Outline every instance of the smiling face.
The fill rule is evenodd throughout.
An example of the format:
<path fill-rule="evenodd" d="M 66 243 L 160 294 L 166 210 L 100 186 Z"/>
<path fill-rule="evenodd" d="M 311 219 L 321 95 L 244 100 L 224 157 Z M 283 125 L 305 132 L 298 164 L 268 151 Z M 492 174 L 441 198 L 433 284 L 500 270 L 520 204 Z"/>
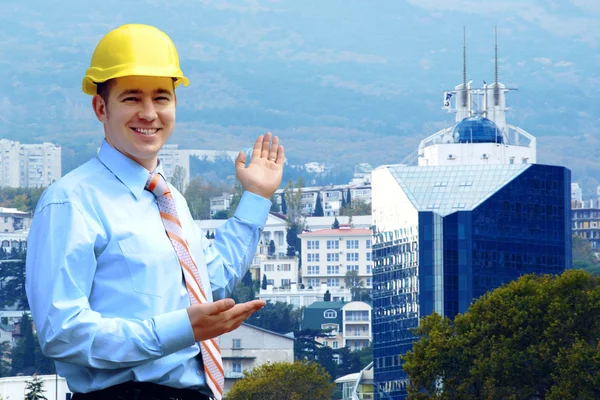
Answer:
<path fill-rule="evenodd" d="M 176 100 L 172 79 L 167 77 L 130 76 L 114 79 L 110 86 L 110 91 L 106 103 L 100 95 L 95 95 L 92 101 L 93 107 L 97 117 L 104 125 L 106 140 L 118 151 L 137 162 L 151 172 L 157 167 L 158 152 L 171 135 L 175 126 Z"/>

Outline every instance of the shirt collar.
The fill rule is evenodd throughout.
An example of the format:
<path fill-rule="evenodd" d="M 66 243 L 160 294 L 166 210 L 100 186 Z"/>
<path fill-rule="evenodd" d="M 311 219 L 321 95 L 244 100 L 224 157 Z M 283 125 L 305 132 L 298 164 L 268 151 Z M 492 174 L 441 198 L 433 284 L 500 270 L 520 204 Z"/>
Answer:
<path fill-rule="evenodd" d="M 139 199 L 145 188 L 150 172 L 135 161 L 124 155 L 113 147 L 104 138 L 97 156 L 104 166 L 108 169 L 129 189 L 136 199 Z M 153 172 L 160 173 L 164 177 L 162 166 L 159 159 L 157 167 Z"/>

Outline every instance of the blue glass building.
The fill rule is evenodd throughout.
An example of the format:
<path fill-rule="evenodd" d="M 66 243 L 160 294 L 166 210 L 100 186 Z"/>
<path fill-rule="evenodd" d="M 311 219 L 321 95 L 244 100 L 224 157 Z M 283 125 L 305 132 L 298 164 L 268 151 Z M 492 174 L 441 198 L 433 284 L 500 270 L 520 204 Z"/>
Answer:
<path fill-rule="evenodd" d="M 399 356 L 411 349 L 414 338 L 409 330 L 418 326 L 418 320 L 434 312 L 451 318 L 466 311 L 472 301 L 488 291 L 528 273 L 560 273 L 571 264 L 570 171 L 563 167 L 534 164 L 511 164 L 490 165 L 384 166 L 373 171 L 373 213 L 374 233 L 373 256 L 373 313 L 374 379 L 375 399 L 406 399 L 407 377 L 402 368 Z M 502 139 L 490 124 L 478 120 L 477 125 L 491 126 L 490 130 L 473 135 L 470 129 L 454 129 L 455 138 L 482 138 L 488 143 Z"/>

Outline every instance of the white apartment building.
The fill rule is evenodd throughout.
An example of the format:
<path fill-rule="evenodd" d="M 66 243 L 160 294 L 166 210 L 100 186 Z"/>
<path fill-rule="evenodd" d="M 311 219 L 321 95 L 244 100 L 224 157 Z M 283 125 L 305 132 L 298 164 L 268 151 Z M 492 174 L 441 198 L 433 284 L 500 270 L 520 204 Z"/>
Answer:
<path fill-rule="evenodd" d="M 185 192 L 185 188 L 189 185 L 190 177 L 190 163 L 189 150 L 185 150 L 179 149 L 177 144 L 164 144 L 159 153 L 159 159 L 167 180 L 170 182 L 177 166 L 181 167 L 184 171 L 183 176 L 182 188 Z"/>
<path fill-rule="evenodd" d="M 221 351 L 225 376 L 225 384 L 224 393 L 228 392 L 235 381 L 242 378 L 244 371 L 249 371 L 263 364 L 270 362 L 288 362 L 292 363 L 294 360 L 294 340 L 293 336 L 283 335 L 244 323 L 238 328 L 233 331 L 221 335 L 218 339 Z"/>
<path fill-rule="evenodd" d="M 229 193 L 223 193 L 222 196 L 210 198 L 210 216 L 213 217 L 217 212 L 221 211 L 225 211 L 229 209 L 231 205 L 233 194 Z"/>
<path fill-rule="evenodd" d="M 12 208 L 0 207 L 0 232 L 5 233 L 12 233 L 26 230 L 30 230 L 29 229 L 31 222 L 31 217 L 30 213 L 20 211 L 16 208 Z"/>
<path fill-rule="evenodd" d="M 263 276 L 266 276 L 267 286 L 277 287 L 281 289 L 290 288 L 292 284 L 297 284 L 299 280 L 298 257 L 275 256 L 271 256 L 260 260 L 260 278 L 262 283 Z"/>
<path fill-rule="evenodd" d="M 17 187 L 47 187 L 62 176 L 61 157 L 61 147 L 51 143 L 33 144 L 22 144 L 16 141 L 11 141 L 4 139 L 0 139 L 0 186 Z"/>
<path fill-rule="evenodd" d="M 302 242 L 302 283 L 306 286 L 315 287 L 325 283 L 332 288 L 344 286 L 344 277 L 348 271 L 357 271 L 360 279 L 364 281 L 366 288 L 372 288 L 372 230 L 361 228 L 352 228 L 343 226 L 338 229 L 327 229 L 303 233 L 299 236 Z"/>
<path fill-rule="evenodd" d="M 185 172 L 182 184 L 183 191 L 189 185 L 190 179 L 190 156 L 196 156 L 201 159 L 205 158 L 209 161 L 213 161 L 218 157 L 226 156 L 232 159 L 232 174 L 234 171 L 234 165 L 233 163 L 239 152 L 234 151 L 212 150 L 184 149 L 179 149 L 179 144 L 164 144 L 159 153 L 159 158 L 163 167 L 163 170 L 168 181 L 172 178 L 175 171 L 175 167 L 180 166 Z"/>
<path fill-rule="evenodd" d="M 343 347 L 347 347 L 351 350 L 359 350 L 369 345 L 372 339 L 371 320 L 372 307 L 364 302 L 357 301 L 346 304 L 342 309 L 342 314 L 343 334 L 342 343 Z"/>
<path fill-rule="evenodd" d="M 325 295 L 328 291 L 332 302 L 347 302 L 351 301 L 352 297 L 350 289 L 338 287 L 334 288 L 329 288 L 326 283 L 315 287 L 309 287 L 296 284 L 291 284 L 289 288 L 280 289 L 274 286 L 268 285 L 266 290 L 261 288 L 260 292 L 256 298 L 274 303 L 277 302 L 284 302 L 291 305 L 296 309 L 308 306 L 316 302 L 324 301 Z"/>

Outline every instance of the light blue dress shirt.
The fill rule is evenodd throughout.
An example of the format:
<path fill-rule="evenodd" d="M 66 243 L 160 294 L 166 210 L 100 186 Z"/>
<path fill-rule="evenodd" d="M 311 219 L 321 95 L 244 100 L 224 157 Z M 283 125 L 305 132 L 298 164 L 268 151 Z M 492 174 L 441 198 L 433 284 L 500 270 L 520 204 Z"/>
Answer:
<path fill-rule="evenodd" d="M 177 388 L 196 389 L 209 395 L 198 350 L 186 309 L 190 303 L 176 254 L 165 232 L 154 195 L 143 188 L 149 175 L 148 171 L 103 141 L 97 157 L 71 172 L 48 188 L 37 205 L 29 234 L 26 267 L 26 290 L 42 350 L 46 356 L 55 360 L 58 374 L 65 377 L 71 392 L 87 393 L 131 380 L 156 383 Z M 193 253 L 208 300 L 226 298 L 246 272 L 255 254 L 257 244 L 271 205 L 269 200 L 248 192 L 244 193 L 234 216 L 216 232 L 214 243 L 210 244 L 193 220 L 184 197 L 171 186 L 184 234 Z M 160 164 L 155 172 L 163 172 Z"/>

